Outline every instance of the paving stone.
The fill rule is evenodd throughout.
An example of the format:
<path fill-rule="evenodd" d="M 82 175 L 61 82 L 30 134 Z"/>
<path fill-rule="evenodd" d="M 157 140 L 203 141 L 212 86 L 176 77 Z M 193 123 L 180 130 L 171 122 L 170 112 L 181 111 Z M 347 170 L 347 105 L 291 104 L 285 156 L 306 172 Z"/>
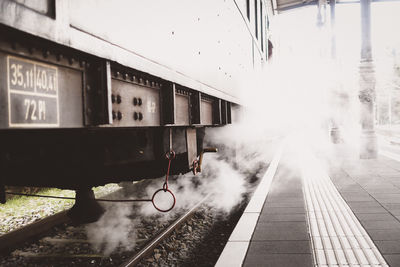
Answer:
<path fill-rule="evenodd" d="M 265 267 L 304 267 L 312 267 L 313 265 L 312 259 L 311 255 L 305 254 L 265 254 L 263 255 L 259 255 L 259 257 L 246 257 L 245 261 L 243 265 L 245 267 L 255 266 L 258 267 L 262 266 Z"/>
<path fill-rule="evenodd" d="M 353 213 L 357 214 L 362 213 L 389 213 L 387 212 L 389 211 L 382 207 L 353 207 L 351 208 L 353 212 Z"/>
<path fill-rule="evenodd" d="M 395 204 L 400 204 L 400 198 L 377 198 L 377 201 L 379 201 L 379 203 L 384 204 L 392 203 Z"/>
<path fill-rule="evenodd" d="M 400 229 L 400 222 L 394 219 L 390 220 L 380 221 L 366 221 L 362 222 L 362 226 L 367 230 L 376 230 L 395 229 Z"/>
<path fill-rule="evenodd" d="M 284 228 L 270 228 L 266 226 L 263 225 L 266 225 L 261 223 L 259 224 L 258 224 L 253 235 L 252 239 L 253 241 L 272 240 L 309 240 L 309 236 L 306 230 L 304 228 L 304 230 L 297 228 L 290 228 L 292 229 Z"/>
<path fill-rule="evenodd" d="M 304 201 L 298 202 L 283 202 L 285 203 L 279 202 L 266 202 L 264 206 L 269 207 L 284 207 L 301 208 L 305 208 L 305 204 Z"/>
<path fill-rule="evenodd" d="M 289 202 L 304 202 L 304 201 L 303 197 L 272 197 L 268 197 L 266 202 L 268 203 L 271 202 L 288 203 Z"/>
<path fill-rule="evenodd" d="M 259 220 L 259 222 L 278 221 L 306 221 L 306 216 L 305 211 L 304 213 L 290 214 L 261 214 Z"/>
<path fill-rule="evenodd" d="M 268 203 L 265 204 L 268 206 L 264 206 L 264 210 L 263 208 L 262 213 L 263 215 L 274 214 L 290 214 L 303 213 L 305 212 L 305 208 L 303 207 L 270 207 L 269 208 Z"/>
<path fill-rule="evenodd" d="M 368 230 L 368 233 L 374 241 L 379 241 L 377 240 L 386 241 L 395 241 L 400 240 L 400 229 L 392 229 L 388 230 Z"/>
<path fill-rule="evenodd" d="M 302 221 L 298 222 L 294 221 L 296 222 L 259 222 L 257 226 L 264 228 L 273 229 L 279 229 L 283 228 L 296 230 L 299 231 L 307 231 L 308 228 L 307 223 L 306 221 Z"/>
<path fill-rule="evenodd" d="M 382 207 L 381 203 L 380 205 L 376 200 L 372 201 L 346 201 L 348 205 L 352 208 L 357 207 Z"/>
<path fill-rule="evenodd" d="M 380 194 L 376 193 L 378 194 L 374 194 L 375 198 L 391 198 L 396 199 L 400 198 L 400 193 L 378 193 Z"/>
<path fill-rule="evenodd" d="M 400 209 L 400 204 L 394 203 L 386 203 L 381 205 L 383 206 L 389 210 L 392 209 Z"/>
<path fill-rule="evenodd" d="M 393 216 L 387 213 L 387 214 L 368 213 L 367 213 L 359 213 L 361 214 L 356 214 L 356 216 L 361 222 L 371 220 L 381 221 L 390 220 L 394 218 Z"/>
<path fill-rule="evenodd" d="M 396 216 L 400 216 L 400 209 L 388 209 L 388 210 L 391 214 Z"/>
<path fill-rule="evenodd" d="M 380 241 L 378 240 L 374 242 L 382 254 L 400 254 L 400 241 Z"/>
<path fill-rule="evenodd" d="M 310 243 L 309 241 L 296 241 L 290 240 L 292 241 L 269 241 L 251 242 L 248 251 L 249 256 L 253 255 L 270 254 L 289 254 L 287 253 L 294 254 L 308 254 L 312 253 Z"/>
<path fill-rule="evenodd" d="M 347 193 L 350 192 L 364 192 L 364 189 L 357 184 L 353 184 L 351 185 L 346 185 L 340 186 L 340 185 L 338 186 L 341 192 Z"/>
<path fill-rule="evenodd" d="M 341 193 L 343 198 L 347 201 L 355 201 L 364 202 L 375 201 L 373 200 L 375 199 L 370 196 L 360 195 L 354 194 L 356 195 L 344 195 L 340 192 Z"/>

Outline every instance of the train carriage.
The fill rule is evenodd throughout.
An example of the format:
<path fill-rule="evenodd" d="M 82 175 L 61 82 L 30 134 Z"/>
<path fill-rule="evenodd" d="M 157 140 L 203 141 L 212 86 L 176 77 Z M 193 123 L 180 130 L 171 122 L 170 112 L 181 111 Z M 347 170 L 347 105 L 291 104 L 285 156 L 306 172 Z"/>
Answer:
<path fill-rule="evenodd" d="M 91 187 L 108 183 L 158 177 L 165 173 L 168 163 L 164 155 L 172 150 L 177 154 L 171 169 L 171 173 L 185 173 L 195 168 L 198 157 L 203 149 L 203 140 L 207 128 L 230 124 L 234 119 L 234 108 L 241 104 L 239 97 L 249 73 L 262 69 L 268 54 L 268 25 L 272 10 L 269 2 L 263 0 L 173 1 L 39 0 L 35 1 L 13 0 L 0 0 L 0 141 L 1 195 L 4 203 L 4 185 L 70 188 L 84 195 L 90 195 Z"/>

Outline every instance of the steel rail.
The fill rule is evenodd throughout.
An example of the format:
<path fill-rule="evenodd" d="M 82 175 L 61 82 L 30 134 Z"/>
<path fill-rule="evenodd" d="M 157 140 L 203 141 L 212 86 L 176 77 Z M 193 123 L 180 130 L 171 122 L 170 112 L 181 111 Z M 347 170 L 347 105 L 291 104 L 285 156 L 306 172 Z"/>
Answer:
<path fill-rule="evenodd" d="M 186 221 L 193 216 L 198 209 L 208 198 L 211 194 L 208 194 L 200 201 L 189 210 L 182 216 L 176 220 L 168 227 L 154 238 L 143 248 L 131 258 L 119 266 L 122 267 L 126 267 L 135 266 L 141 260 L 145 257 L 149 255 L 162 241 L 169 237 L 171 233 Z"/>

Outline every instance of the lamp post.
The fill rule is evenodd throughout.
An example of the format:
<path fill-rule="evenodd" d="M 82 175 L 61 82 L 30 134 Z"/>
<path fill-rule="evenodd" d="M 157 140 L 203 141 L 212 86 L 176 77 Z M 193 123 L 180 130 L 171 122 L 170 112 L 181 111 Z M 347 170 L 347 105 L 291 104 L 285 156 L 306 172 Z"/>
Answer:
<path fill-rule="evenodd" d="M 370 9 L 371 5 L 371 0 L 360 0 L 361 6 L 361 56 L 359 68 L 359 72 L 360 76 L 359 83 L 360 114 L 361 125 L 362 129 L 361 133 L 360 152 L 360 159 L 372 159 L 377 157 L 377 139 L 375 131 L 374 118 L 374 105 L 376 96 L 375 91 L 375 74 L 372 56 L 371 33 L 371 13 Z"/>

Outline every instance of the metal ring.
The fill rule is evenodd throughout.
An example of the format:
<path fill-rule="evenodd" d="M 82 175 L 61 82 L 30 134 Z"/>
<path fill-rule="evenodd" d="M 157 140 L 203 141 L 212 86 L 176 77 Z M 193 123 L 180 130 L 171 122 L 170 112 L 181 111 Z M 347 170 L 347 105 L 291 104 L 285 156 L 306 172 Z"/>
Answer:
<path fill-rule="evenodd" d="M 175 151 L 171 150 L 168 152 L 167 152 L 165 156 L 167 160 L 171 160 L 174 159 L 176 154 Z"/>
<path fill-rule="evenodd" d="M 174 207 L 176 203 L 176 199 L 173 193 L 169 189 L 165 189 L 161 188 L 162 189 L 157 190 L 153 195 L 151 200 L 153 205 L 155 209 L 161 212 L 167 212 L 171 211 Z M 169 192 L 172 195 L 173 199 L 173 203 L 171 207 L 168 209 L 164 209 L 166 210 L 161 209 L 158 207 L 156 205 L 154 201 L 155 196 L 161 191 L 165 192 Z"/>

